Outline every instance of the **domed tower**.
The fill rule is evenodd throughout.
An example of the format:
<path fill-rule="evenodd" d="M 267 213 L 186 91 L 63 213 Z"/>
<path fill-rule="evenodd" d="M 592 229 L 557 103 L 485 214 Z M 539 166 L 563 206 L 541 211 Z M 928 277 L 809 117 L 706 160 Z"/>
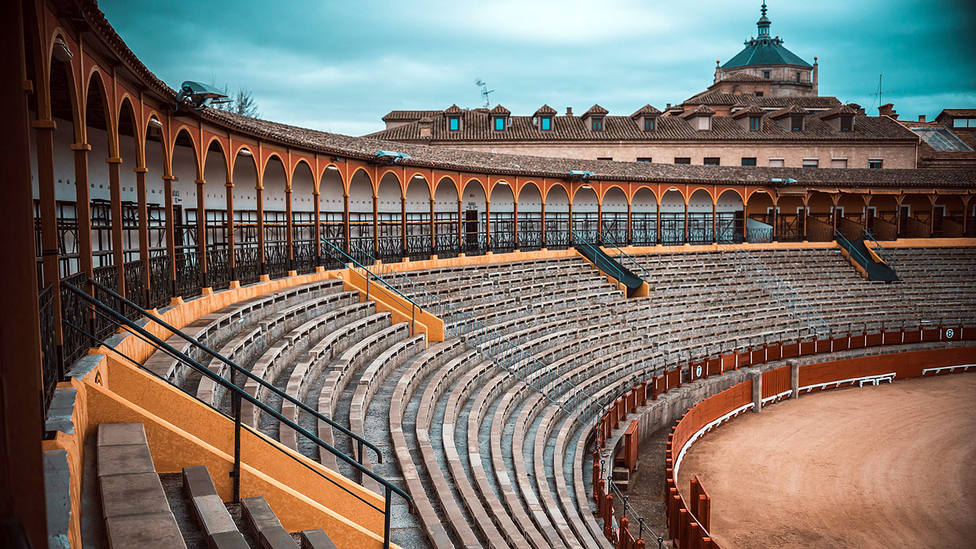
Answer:
<path fill-rule="evenodd" d="M 767 16 L 767 8 L 765 0 L 761 7 L 761 16 L 757 23 L 757 37 L 746 40 L 744 49 L 716 70 L 713 90 L 718 89 L 727 93 L 753 93 L 757 95 L 784 96 L 818 96 L 817 72 L 818 68 L 815 57 L 813 66 L 783 46 L 784 40 L 778 36 L 774 37 L 770 34 L 771 21 Z"/>

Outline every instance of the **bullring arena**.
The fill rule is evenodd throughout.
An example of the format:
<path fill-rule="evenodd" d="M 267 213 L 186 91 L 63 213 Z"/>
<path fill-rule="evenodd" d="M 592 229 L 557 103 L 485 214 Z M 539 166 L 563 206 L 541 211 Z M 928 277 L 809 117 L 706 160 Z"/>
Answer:
<path fill-rule="evenodd" d="M 976 535 L 976 473 L 971 465 L 976 449 L 976 376 L 969 374 L 903 381 L 861 388 L 849 388 L 782 402 L 759 414 L 746 414 L 699 441 L 685 456 L 678 475 L 679 485 L 688 485 L 696 474 L 714 499 L 710 534 L 721 546 L 758 548 L 791 546 L 820 547 L 970 547 Z"/>
<path fill-rule="evenodd" d="M 976 169 L 955 165 L 892 167 L 878 159 L 831 169 L 796 155 L 796 166 L 742 157 L 742 164 L 635 162 L 493 153 L 330 133 L 214 109 L 213 90 L 188 80 L 177 91 L 161 80 L 126 44 L 94 0 L 20 1 L 0 23 L 0 72 L 7 94 L 0 117 L 12 128 L 4 151 L 0 285 L 3 438 L 0 543 L 12 547 L 266 548 L 489 547 L 546 548 L 967 547 L 974 534 L 974 382 L 976 359 Z M 884 129 L 913 151 L 923 151 L 921 139 L 892 118 L 811 95 L 784 108 L 751 94 L 752 105 L 719 115 L 706 105 L 640 111 L 608 121 L 635 134 L 669 126 L 706 143 L 714 127 L 770 148 L 880 140 Z M 506 108 L 464 111 L 456 106 L 422 116 L 448 128 L 463 116 L 505 126 Z M 537 133 L 584 122 L 546 106 Z M 603 131 L 603 108 L 587 111 L 588 131 Z M 772 42 L 764 3 L 756 46 Z M 807 69 L 786 83 L 797 89 L 815 86 Z"/>

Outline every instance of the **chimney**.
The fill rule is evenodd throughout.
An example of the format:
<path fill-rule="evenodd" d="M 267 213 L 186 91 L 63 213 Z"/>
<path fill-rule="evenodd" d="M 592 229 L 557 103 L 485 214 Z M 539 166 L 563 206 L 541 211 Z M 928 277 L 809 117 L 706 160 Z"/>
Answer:
<path fill-rule="evenodd" d="M 819 96 L 818 74 L 819 70 L 818 61 L 818 57 L 814 55 L 814 62 L 813 66 L 811 79 L 813 96 Z"/>
<path fill-rule="evenodd" d="M 921 114 L 919 115 L 918 116 L 918 122 L 922 123 L 926 122 L 926 115 L 922 114 Z"/>
<path fill-rule="evenodd" d="M 419 132 L 421 138 L 432 138 L 432 128 L 433 122 L 430 117 L 422 117 L 418 122 Z"/>
<path fill-rule="evenodd" d="M 879 107 L 879 116 L 887 116 L 893 119 L 897 120 L 898 115 L 895 111 L 892 103 L 887 103 Z"/>
<path fill-rule="evenodd" d="M 573 112 L 572 107 L 567 107 L 566 110 L 566 116 L 573 116 Z"/>

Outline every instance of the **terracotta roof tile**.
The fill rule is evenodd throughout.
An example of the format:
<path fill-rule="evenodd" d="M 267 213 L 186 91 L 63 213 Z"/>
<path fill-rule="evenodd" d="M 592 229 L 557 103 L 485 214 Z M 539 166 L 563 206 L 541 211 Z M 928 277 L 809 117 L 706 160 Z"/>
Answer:
<path fill-rule="evenodd" d="M 689 119 L 690 118 L 704 116 L 713 116 L 715 113 L 715 111 L 705 105 L 700 105 L 686 112 L 681 115 L 680 114 L 681 118 Z"/>
<path fill-rule="evenodd" d="M 511 114 L 511 111 L 499 104 L 492 109 L 491 108 L 491 113 L 494 114 L 501 114 L 506 116 Z"/>
<path fill-rule="evenodd" d="M 609 111 L 598 104 L 594 104 L 591 108 L 586 111 L 582 116 L 584 118 L 591 115 L 605 115 L 609 113 Z"/>
<path fill-rule="evenodd" d="M 647 104 L 631 114 L 631 118 L 636 118 L 641 116 L 650 117 L 657 116 L 663 113 L 649 104 Z"/>
<path fill-rule="evenodd" d="M 769 117 L 773 119 L 779 119 L 787 116 L 794 115 L 806 115 L 810 113 L 802 108 L 794 104 L 769 114 Z"/>
<path fill-rule="evenodd" d="M 554 115 L 558 112 L 547 104 L 545 104 L 537 110 L 532 116 L 547 115 Z"/>
<path fill-rule="evenodd" d="M 523 155 L 504 155 L 381 140 L 369 137 L 346 136 L 237 115 L 229 112 L 208 108 L 187 114 L 238 132 L 278 144 L 318 153 L 372 161 L 377 150 L 394 150 L 411 155 L 403 164 L 452 171 L 474 171 L 493 174 L 544 177 L 566 177 L 570 170 L 591 171 L 593 180 L 759 184 L 769 184 L 771 178 L 794 179 L 799 187 L 815 186 L 825 188 L 947 188 L 976 189 L 976 169 L 886 169 L 772 168 L 657 164 L 548 158 Z M 173 101 L 176 93 L 150 72 L 130 50 L 107 21 L 93 0 L 85 0 L 82 5 L 95 32 L 153 91 Z M 896 122 L 885 117 L 873 118 L 858 115 L 858 124 L 850 136 L 891 138 L 890 129 L 893 125 L 903 132 L 910 132 Z M 686 121 L 675 117 L 659 119 L 658 125 L 666 135 L 695 135 Z M 606 128 L 645 136 L 656 135 L 660 132 L 640 132 L 629 117 L 608 117 Z M 745 133 L 730 117 L 718 117 L 713 120 L 713 130 L 702 134 L 726 132 L 741 140 Z M 569 134 L 593 136 L 576 117 L 556 117 L 555 127 L 565 123 Z M 829 125 L 817 120 L 808 125 L 819 131 Z M 435 131 L 442 122 L 443 113 L 433 114 Z M 801 133 L 808 139 L 814 136 L 806 128 L 804 132 L 780 132 L 785 135 Z M 468 111 L 462 114 L 487 117 L 486 113 Z M 400 128 L 412 128 L 416 124 L 406 124 Z"/>

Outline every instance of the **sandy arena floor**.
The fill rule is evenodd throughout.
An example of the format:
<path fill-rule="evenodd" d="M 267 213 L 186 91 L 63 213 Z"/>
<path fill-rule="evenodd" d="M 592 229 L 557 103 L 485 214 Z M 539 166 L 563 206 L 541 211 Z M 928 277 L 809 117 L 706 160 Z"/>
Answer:
<path fill-rule="evenodd" d="M 679 469 L 679 488 L 686 495 L 690 479 L 698 473 L 712 498 L 711 533 L 724 549 L 789 547 L 872 548 L 976 548 L 976 373 L 900 381 L 884 386 L 836 390 L 775 404 L 759 414 L 746 413 L 701 439 L 686 455 Z"/>

